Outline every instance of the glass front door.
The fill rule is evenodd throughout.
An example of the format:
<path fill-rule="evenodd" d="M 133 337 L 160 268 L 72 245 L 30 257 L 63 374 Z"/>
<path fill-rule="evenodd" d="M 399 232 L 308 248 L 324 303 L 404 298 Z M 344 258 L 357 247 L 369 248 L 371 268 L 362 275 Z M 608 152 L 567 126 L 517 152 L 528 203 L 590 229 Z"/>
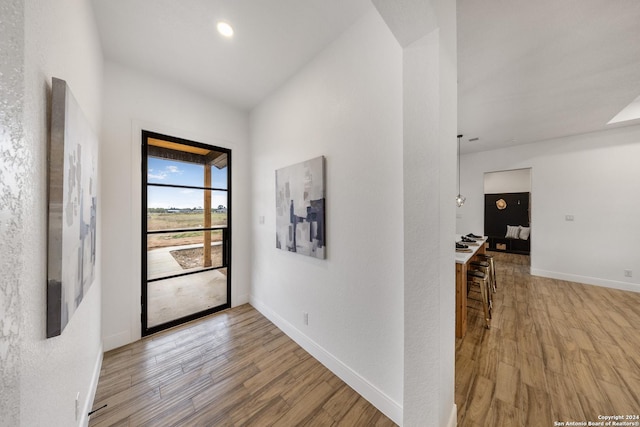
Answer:
<path fill-rule="evenodd" d="M 159 134 L 143 131 L 142 140 L 143 168 L 142 235 L 142 330 L 145 335 L 230 307 L 230 273 L 231 209 L 230 185 L 231 155 L 230 150 Z"/>

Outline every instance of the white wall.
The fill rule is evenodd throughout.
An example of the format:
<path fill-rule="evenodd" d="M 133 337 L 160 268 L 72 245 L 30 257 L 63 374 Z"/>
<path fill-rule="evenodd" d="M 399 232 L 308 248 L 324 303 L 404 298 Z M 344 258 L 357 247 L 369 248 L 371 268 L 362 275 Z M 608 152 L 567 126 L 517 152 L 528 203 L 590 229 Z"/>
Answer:
<path fill-rule="evenodd" d="M 233 205 L 232 280 L 232 306 L 249 302 L 250 236 L 249 223 L 250 191 L 248 148 L 248 114 L 226 106 L 212 99 L 174 84 L 108 61 L 105 65 L 105 97 L 102 136 L 103 203 L 105 235 L 102 241 L 104 273 L 103 278 L 103 332 L 105 351 L 138 340 L 141 335 L 140 308 L 141 284 L 140 269 L 141 227 L 140 223 L 141 195 L 140 154 L 141 129 L 152 131 L 231 149 L 232 153 L 232 201 Z"/>
<path fill-rule="evenodd" d="M 463 155 L 461 159 L 462 187 L 468 201 L 458 211 L 457 232 L 463 233 L 483 231 L 483 203 L 482 176 L 485 171 L 532 167 L 532 215 L 531 258 L 533 274 L 591 284 L 640 291 L 640 261 L 637 245 L 640 240 L 640 169 L 637 164 L 640 154 L 640 126 L 631 126 L 492 151 Z M 633 277 L 624 277 L 624 269 L 633 270 Z M 574 221 L 565 221 L 565 215 L 574 215 Z"/>
<path fill-rule="evenodd" d="M 404 380 L 403 423 L 407 426 L 435 425 L 440 426 L 455 426 L 457 417 L 454 401 L 454 345 L 455 303 L 454 254 L 451 248 L 455 227 L 453 198 L 455 194 L 457 114 L 457 74 L 456 3 L 446 0 L 400 0 L 396 1 L 372 0 L 403 48 L 403 100 L 404 288 Z"/>
<path fill-rule="evenodd" d="M 490 172 L 484 173 L 484 194 L 493 194 L 508 193 L 527 192 L 531 192 L 531 169 L 526 168 L 524 169 L 519 169 L 503 171 Z"/>
<path fill-rule="evenodd" d="M 9 23 L 15 27 L 15 42 L 24 44 L 23 57 L 15 50 L 10 51 L 9 64 L 16 66 L 10 75 L 19 79 L 21 91 L 15 104 L 3 104 L 3 108 L 23 107 L 20 116 L 11 119 L 22 121 L 23 134 L 10 146 L 3 141 L 2 195 L 2 277 L 11 279 L 19 291 L 19 298 L 14 294 L 2 296 L 3 322 L 3 332 L 10 329 L 19 336 L 19 384 L 9 382 L 10 390 L 2 389 L 2 403 L 9 396 L 10 407 L 0 415 L 0 425 L 23 426 L 72 426 L 81 423 L 75 419 L 75 396 L 80 392 L 80 410 L 85 422 L 101 361 L 100 316 L 101 272 L 100 253 L 97 254 L 96 280 L 60 336 L 46 340 L 47 150 L 52 75 L 66 80 L 90 123 L 97 130 L 100 125 L 102 66 L 101 51 L 89 2 L 82 0 L 59 0 L 48 2 L 28 0 L 20 3 L 23 15 L 6 16 L 3 2 L 3 26 Z M 101 212 L 98 204 L 98 238 L 101 237 Z M 5 304 L 18 309 L 19 327 L 16 322 L 14 309 L 5 310 Z M 15 357 L 15 346 L 8 352 Z M 7 225 L 7 207 L 11 223 Z M 4 253 L 5 241 L 9 251 Z M 8 361 L 15 366 L 16 359 Z M 24 26 L 24 38 L 20 37 Z"/>
<path fill-rule="evenodd" d="M 20 289 L 25 282 L 22 276 L 25 246 L 23 235 L 27 212 L 21 201 L 21 181 L 28 179 L 32 172 L 29 157 L 24 149 L 23 124 L 24 92 L 23 68 L 24 64 L 24 5 L 22 0 L 11 0 L 3 3 L 2 8 L 3 21 L 0 25 L 0 233 L 2 240 L 0 248 L 0 330 L 0 427 L 11 427 L 19 425 L 20 401 L 19 375 L 20 367 L 20 336 L 21 312 Z M 5 25 L 7 21 L 13 25 Z"/>
<path fill-rule="evenodd" d="M 403 305 L 402 50 L 374 9 L 335 41 L 292 79 L 255 109 L 251 115 L 253 206 L 252 213 L 253 248 L 251 301 L 256 307 L 369 400 L 397 421 L 401 420 L 403 395 Z M 275 170 L 321 155 L 326 156 L 326 194 L 327 260 L 319 260 L 275 249 Z M 309 312 L 309 326 L 303 324 L 303 312 Z M 260 225 L 259 216 L 265 216 L 265 223 Z"/>
<path fill-rule="evenodd" d="M 454 236 L 455 181 L 456 89 L 455 2 L 434 2 L 438 18 L 438 27 L 404 48 L 403 54 L 404 118 L 404 240 L 405 298 L 404 307 L 405 329 L 404 415 L 403 420 L 405 426 L 440 425 L 454 426 L 457 418 L 454 400 L 455 352 L 454 348 L 455 302 L 454 252 L 451 247 Z"/>

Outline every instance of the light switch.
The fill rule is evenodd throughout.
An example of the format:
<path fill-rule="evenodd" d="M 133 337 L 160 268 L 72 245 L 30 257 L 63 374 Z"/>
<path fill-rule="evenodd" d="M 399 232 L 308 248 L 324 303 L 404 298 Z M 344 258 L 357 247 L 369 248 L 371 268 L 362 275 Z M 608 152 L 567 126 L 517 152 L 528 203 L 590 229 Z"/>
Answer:
<path fill-rule="evenodd" d="M 264 224 L 265 222 L 265 216 L 259 216 L 259 224 Z"/>
<path fill-rule="evenodd" d="M 565 215 L 565 220 L 568 221 L 574 221 L 574 216 L 572 215 Z"/>

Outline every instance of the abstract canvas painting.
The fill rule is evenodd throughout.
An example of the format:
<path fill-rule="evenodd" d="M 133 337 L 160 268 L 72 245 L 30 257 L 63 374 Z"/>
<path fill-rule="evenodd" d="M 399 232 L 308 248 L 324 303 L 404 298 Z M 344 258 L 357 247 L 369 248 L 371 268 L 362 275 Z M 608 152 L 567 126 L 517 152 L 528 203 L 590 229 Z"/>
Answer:
<path fill-rule="evenodd" d="M 52 85 L 51 130 L 49 152 L 48 256 L 47 311 L 47 338 L 60 335 L 87 293 L 94 280 L 96 255 L 97 167 L 97 139 L 89 123 L 64 80 L 53 78 Z"/>
<path fill-rule="evenodd" d="M 326 257 L 325 226 L 325 202 L 324 157 L 320 156 L 276 171 L 276 248 L 322 259 Z"/>

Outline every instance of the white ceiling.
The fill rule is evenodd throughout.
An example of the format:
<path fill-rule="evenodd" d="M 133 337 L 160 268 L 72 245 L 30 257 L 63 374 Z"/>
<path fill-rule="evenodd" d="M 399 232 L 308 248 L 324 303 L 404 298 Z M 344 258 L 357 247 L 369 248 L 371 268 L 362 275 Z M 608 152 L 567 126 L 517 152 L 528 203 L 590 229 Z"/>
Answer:
<path fill-rule="evenodd" d="M 458 129 L 464 135 L 461 152 L 480 151 L 511 145 L 527 143 L 632 124 L 639 124 L 640 120 L 607 126 L 607 122 L 640 95 L 640 0 L 458 0 L 458 62 L 459 100 Z M 479 142 L 467 142 L 474 137 L 480 137 Z"/>
<path fill-rule="evenodd" d="M 283 83 L 373 6 L 369 0 L 92 0 L 104 53 L 107 59 L 178 82 L 242 109 L 249 110 L 267 95 Z M 225 39 L 216 32 L 217 20 L 225 20 L 233 26 L 236 35 L 231 39 Z"/>
<path fill-rule="evenodd" d="M 458 9 L 459 131 L 464 134 L 461 152 L 479 151 L 638 123 L 640 120 L 612 125 L 605 124 L 640 94 L 640 0 L 457 0 Z M 92 0 L 106 58 L 175 81 L 242 109 L 249 110 L 288 79 L 372 7 L 370 0 Z M 218 35 L 214 27 L 217 20 L 225 20 L 233 25 L 236 35 L 230 41 Z M 481 138 L 476 142 L 466 142 L 473 137 Z"/>

